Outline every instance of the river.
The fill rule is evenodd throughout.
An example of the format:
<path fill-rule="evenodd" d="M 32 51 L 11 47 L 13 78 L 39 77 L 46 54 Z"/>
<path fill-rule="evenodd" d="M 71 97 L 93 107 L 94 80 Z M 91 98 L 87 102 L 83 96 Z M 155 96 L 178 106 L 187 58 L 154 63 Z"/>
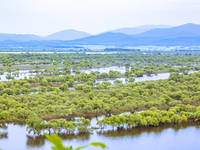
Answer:
<path fill-rule="evenodd" d="M 80 134 L 70 135 L 65 134 L 59 135 L 62 137 L 64 145 L 68 146 L 72 145 L 75 149 L 80 146 L 86 145 L 92 142 L 102 142 L 107 145 L 109 150 L 153 150 L 168 150 L 172 149 L 181 150 L 198 150 L 200 146 L 200 123 L 193 123 L 189 124 L 184 124 L 178 125 L 178 124 L 155 127 L 135 128 L 131 129 L 111 130 L 95 130 L 91 133 Z M 6 124 L 8 129 L 0 129 L 0 132 L 4 130 L 8 132 L 8 138 L 0 139 L 0 147 L 4 150 L 50 150 L 50 148 L 53 145 L 42 136 L 38 136 L 34 137 L 28 134 L 26 130 L 26 125 L 22 125 Z M 87 150 L 100 150 L 100 148 L 88 147 Z"/>

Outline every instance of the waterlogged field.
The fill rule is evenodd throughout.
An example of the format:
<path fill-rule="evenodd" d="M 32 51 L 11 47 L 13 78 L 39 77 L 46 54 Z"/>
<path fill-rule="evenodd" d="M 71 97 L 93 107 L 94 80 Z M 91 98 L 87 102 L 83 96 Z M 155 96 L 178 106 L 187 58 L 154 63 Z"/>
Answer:
<path fill-rule="evenodd" d="M 44 133 L 52 134 L 57 132 L 64 140 L 64 144 L 76 147 L 96 141 L 105 143 L 111 150 L 118 149 L 130 149 L 130 147 L 137 149 L 190 149 L 197 149 L 199 146 L 198 138 L 200 114 L 200 89 L 199 54 L 177 53 L 154 53 L 145 54 L 141 53 L 87 54 L 83 53 L 63 54 L 56 53 L 50 54 L 29 53 L 21 54 L 0 54 L 1 69 L 0 96 L 0 146 L 3 150 L 18 149 L 38 149 L 45 150 L 50 149 L 51 144 L 44 138 Z"/>

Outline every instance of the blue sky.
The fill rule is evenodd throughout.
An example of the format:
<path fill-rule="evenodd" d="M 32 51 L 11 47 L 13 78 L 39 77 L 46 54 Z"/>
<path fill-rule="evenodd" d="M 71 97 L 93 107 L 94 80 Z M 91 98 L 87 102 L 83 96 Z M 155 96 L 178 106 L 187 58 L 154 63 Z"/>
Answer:
<path fill-rule="evenodd" d="M 109 30 L 126 27 L 133 27 L 143 25 L 179 25 L 187 23 L 193 23 L 200 24 L 200 20 L 199 16 L 200 12 L 200 0 L 0 0 L 0 33 L 12 33 L 46 35 L 62 30 L 69 29 L 74 29 L 87 32 L 93 34 L 100 33 Z"/>

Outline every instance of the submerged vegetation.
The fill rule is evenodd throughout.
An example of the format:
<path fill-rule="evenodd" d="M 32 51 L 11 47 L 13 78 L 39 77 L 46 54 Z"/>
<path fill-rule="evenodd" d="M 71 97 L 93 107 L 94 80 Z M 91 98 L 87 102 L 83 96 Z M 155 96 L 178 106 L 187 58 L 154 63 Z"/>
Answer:
<path fill-rule="evenodd" d="M 107 117 L 102 120 L 99 120 L 97 123 L 102 129 L 108 126 L 116 127 L 121 128 L 125 127 L 128 128 L 132 128 L 140 126 L 140 127 L 143 126 L 143 127 L 148 126 L 157 126 L 163 124 L 175 124 L 183 122 L 195 122 L 199 121 L 200 117 L 200 107 L 196 107 L 191 105 L 186 105 L 181 104 L 169 109 L 169 111 L 165 110 L 158 110 L 157 108 L 153 107 L 150 108 L 149 111 L 144 111 L 140 113 L 126 114 L 116 116 L 112 116 L 108 118 Z"/>
<path fill-rule="evenodd" d="M 63 119 L 56 119 L 50 120 L 47 122 L 45 122 L 41 119 L 35 116 L 36 117 L 30 117 L 30 118 L 26 120 L 26 124 L 29 126 L 27 127 L 29 134 L 32 130 L 33 134 L 40 134 L 43 130 L 43 132 L 48 131 L 49 134 L 54 133 L 66 133 L 70 134 L 75 132 L 75 127 L 78 127 L 78 131 L 81 133 L 84 133 L 90 131 L 88 130 L 92 130 L 88 127 L 90 127 L 90 119 L 80 118 L 75 121 L 77 122 L 67 121 Z"/>
<path fill-rule="evenodd" d="M 2 65 L 1 71 L 2 73 L 6 71 L 10 73 L 14 71 L 17 71 L 26 69 L 30 70 L 34 69 L 35 70 L 43 68 L 52 68 L 44 71 L 49 74 L 53 74 L 57 72 L 53 68 L 61 69 L 63 71 L 68 71 L 72 68 L 76 70 L 91 68 L 98 67 L 121 66 L 125 66 L 127 67 L 132 66 L 132 71 L 135 70 L 141 69 L 145 72 L 150 70 L 166 72 L 170 69 L 173 71 L 183 70 L 172 66 L 185 66 L 186 70 L 191 68 L 193 63 L 198 65 L 200 61 L 198 51 L 194 54 L 183 52 L 155 52 L 151 51 L 153 52 L 143 54 L 142 52 L 136 53 L 125 53 L 103 54 L 96 54 L 74 53 L 54 53 L 50 54 L 46 53 L 33 53 L 11 54 L 0 54 L 0 62 Z M 57 68 L 59 67 L 64 67 L 62 68 Z M 39 70 L 39 72 L 44 72 Z M 199 67 L 194 67 L 197 68 Z"/>
<path fill-rule="evenodd" d="M 168 109 L 178 104 L 184 104 L 199 105 L 200 100 L 199 95 L 199 84 L 200 72 L 196 73 L 192 73 L 188 75 L 175 73 L 171 73 L 169 79 L 156 81 L 149 81 L 133 83 L 110 85 L 109 82 L 103 82 L 100 86 L 84 85 L 80 85 L 74 88 L 77 90 L 62 92 L 59 91 L 61 90 L 45 93 L 45 91 L 36 94 L 17 96 L 10 96 L 5 92 L 0 99 L 0 118 L 2 122 L 7 121 L 11 122 L 18 121 L 22 121 L 29 118 L 34 114 L 43 119 L 47 119 L 64 117 L 83 116 L 98 115 L 108 113 L 110 114 L 114 112 L 126 112 L 128 111 L 133 112 L 136 110 L 144 110 L 154 106 L 160 109 Z"/>
<path fill-rule="evenodd" d="M 174 107 L 170 108 L 167 112 L 167 110 L 159 110 L 155 107 L 151 107 L 148 111 L 143 111 L 139 113 L 134 112 L 129 114 L 125 113 L 121 115 L 116 115 L 108 117 L 106 117 L 102 120 L 98 120 L 96 124 L 100 127 L 95 129 L 103 129 L 111 127 L 114 129 L 114 127 L 121 128 L 129 129 L 130 128 L 140 127 L 155 126 L 171 124 L 178 124 L 184 122 L 198 122 L 200 119 L 200 107 L 189 105 L 179 104 Z M 75 128 L 78 127 L 78 132 L 81 133 L 85 133 L 89 131 L 92 131 L 90 127 L 91 123 L 89 119 L 81 118 L 77 119 L 75 122 L 69 121 L 67 121 L 63 119 L 55 119 L 45 122 L 37 117 L 33 117 L 26 120 L 27 125 L 28 125 L 27 129 L 29 129 L 29 134 L 32 130 L 34 134 L 48 133 L 49 134 L 53 133 L 66 134 L 72 134 L 75 132 Z"/>
<path fill-rule="evenodd" d="M 78 53 L 66 54 L 39 54 L 35 53 L 17 54 L 0 54 L 0 62 L 3 64 L 0 69 L 0 74 L 4 75 L 6 72 L 6 77 L 7 81 L 0 82 L 0 122 L 26 122 L 29 133 L 37 134 L 46 133 L 64 133 L 71 134 L 75 132 L 85 133 L 91 131 L 91 121 L 82 117 L 104 115 L 108 116 L 103 119 L 98 121 L 97 124 L 102 129 L 109 126 L 121 128 L 130 128 L 152 126 L 156 126 L 164 124 L 173 124 L 185 122 L 198 122 L 200 118 L 200 110 L 199 106 L 200 102 L 200 72 L 192 73 L 188 73 L 189 70 L 199 70 L 200 54 L 176 53 L 138 53 L 93 54 Z M 171 72 L 169 79 L 154 81 L 147 81 L 135 82 L 135 78 L 139 78 L 145 74 L 148 75 L 161 73 L 164 72 Z M 122 73 L 120 71 L 112 70 L 106 72 L 91 71 L 95 68 L 108 67 L 112 66 L 125 66 L 126 70 Z M 32 77 L 16 80 L 22 69 L 30 69 L 29 73 Z M 111 116 L 112 113 L 130 112 L 130 114 L 117 115 Z M 74 121 L 67 121 L 64 119 L 72 117 L 80 117 Z M 115 79 L 113 86 L 107 79 Z M 125 78 L 126 84 L 122 84 L 121 77 Z M 85 69 L 92 69 L 88 73 L 83 72 Z M 101 83 L 95 82 L 99 79 L 104 79 Z M 145 110 L 140 113 L 135 112 Z M 75 89 L 70 90 L 71 86 Z"/>

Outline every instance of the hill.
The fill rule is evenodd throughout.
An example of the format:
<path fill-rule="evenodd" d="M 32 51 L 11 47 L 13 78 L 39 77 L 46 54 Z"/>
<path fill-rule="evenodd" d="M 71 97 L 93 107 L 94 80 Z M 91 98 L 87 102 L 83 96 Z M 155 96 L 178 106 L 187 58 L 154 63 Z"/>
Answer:
<path fill-rule="evenodd" d="M 90 36 L 90 34 L 85 32 L 75 30 L 69 29 L 71 30 L 65 30 L 54 33 L 45 37 L 47 40 L 71 40 L 78 39 Z"/>
<path fill-rule="evenodd" d="M 150 30 L 140 34 L 135 35 L 135 37 L 153 37 L 168 38 L 185 37 L 189 37 L 200 36 L 200 25 L 196 24 L 193 24 L 189 23 L 190 24 L 185 24 L 183 25 L 170 28 L 166 29 L 156 29 Z"/>
<path fill-rule="evenodd" d="M 147 31 L 150 30 L 158 28 L 162 29 L 167 28 L 169 28 L 173 26 L 163 25 L 142 25 L 144 26 L 132 27 L 126 28 L 122 28 L 114 30 L 112 30 L 107 32 L 118 33 L 122 33 L 131 35 L 135 34 L 139 34 Z"/>
<path fill-rule="evenodd" d="M 71 41 L 67 41 L 67 43 L 71 44 L 90 45 L 110 45 L 121 46 L 125 46 L 154 45 L 161 45 L 165 46 L 174 45 L 200 45 L 199 36 L 200 38 L 200 25 L 194 24 L 187 24 L 179 26 L 165 29 L 156 29 L 150 30 L 140 34 L 130 35 L 121 33 L 117 33 L 107 32 L 102 34 L 79 39 Z"/>
<path fill-rule="evenodd" d="M 38 35 L 28 34 L 10 34 L 0 33 L 0 41 L 10 40 L 17 41 L 24 41 L 39 40 L 43 40 L 43 37 L 37 36 Z"/>

